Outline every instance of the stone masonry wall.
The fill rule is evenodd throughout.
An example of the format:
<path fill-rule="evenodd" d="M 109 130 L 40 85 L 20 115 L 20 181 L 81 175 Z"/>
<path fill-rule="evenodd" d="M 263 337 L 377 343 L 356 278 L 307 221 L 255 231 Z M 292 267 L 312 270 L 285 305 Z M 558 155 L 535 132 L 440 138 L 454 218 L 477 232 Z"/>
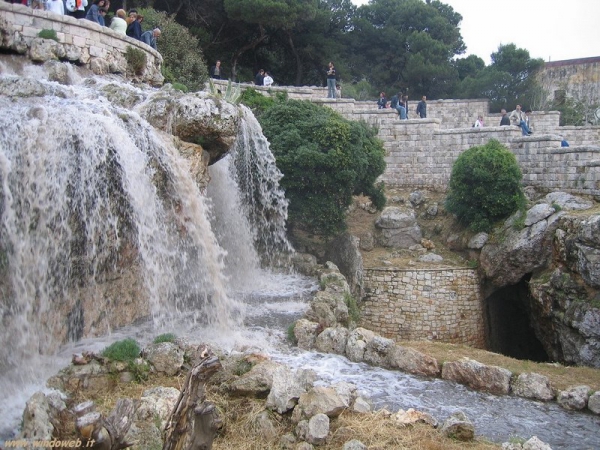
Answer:
<path fill-rule="evenodd" d="M 372 268 L 365 270 L 364 276 L 365 294 L 361 303 L 361 326 L 378 332 L 386 337 L 401 340 L 434 340 L 483 348 L 485 344 L 483 306 L 478 277 L 475 270 L 466 268 L 452 269 L 413 269 Z"/>
<path fill-rule="evenodd" d="M 162 57 L 159 53 L 146 44 L 88 20 L 76 19 L 70 16 L 60 16 L 48 11 L 34 9 L 21 5 L 0 1 L 0 49 L 14 52 L 25 55 L 34 62 L 42 63 L 51 59 L 63 60 L 87 67 L 97 74 L 119 73 L 154 85 L 162 85 L 164 78 L 161 73 Z M 146 67 L 137 74 L 129 73 L 125 54 L 129 46 L 143 51 L 146 55 Z M 50 39 L 40 39 L 37 34 L 44 29 L 56 31 L 58 42 Z"/>
<path fill-rule="evenodd" d="M 559 127 L 560 114 L 555 111 L 532 113 L 533 135 L 524 138 L 518 126 L 499 126 L 500 114 L 488 112 L 488 101 L 483 99 L 467 100 L 440 100 L 428 101 L 428 119 L 417 119 L 414 110 L 418 102 L 409 100 L 409 120 L 400 121 L 395 110 L 387 109 L 378 110 L 375 101 L 367 102 L 341 98 L 335 100 L 326 98 L 326 87 L 262 87 L 242 83 L 241 88 L 252 87 L 266 95 L 284 91 L 292 98 L 307 100 L 330 107 L 349 119 L 363 121 L 378 128 L 378 136 L 383 142 L 386 153 L 386 169 L 381 178 L 389 186 L 425 188 L 443 191 L 447 188 L 454 162 L 462 152 L 473 146 L 484 145 L 491 139 L 497 139 L 515 154 L 523 173 L 523 184 L 545 190 L 560 190 L 576 194 L 600 196 L 600 127 Z M 479 114 L 483 114 L 486 127 L 473 129 L 472 125 Z M 561 149 L 560 144 L 562 136 L 570 143 L 570 147 Z M 227 81 L 217 81 L 225 86 Z"/>

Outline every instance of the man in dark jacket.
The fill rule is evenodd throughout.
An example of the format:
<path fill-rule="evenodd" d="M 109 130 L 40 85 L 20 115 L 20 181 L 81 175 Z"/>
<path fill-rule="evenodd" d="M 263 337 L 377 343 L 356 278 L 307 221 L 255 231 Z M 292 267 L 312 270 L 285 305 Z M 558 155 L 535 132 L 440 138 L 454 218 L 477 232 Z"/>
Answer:
<path fill-rule="evenodd" d="M 264 77 L 264 70 L 262 69 L 260 69 L 256 75 L 255 78 L 254 84 L 258 86 L 260 86 L 264 85 L 264 81 L 263 83 Z"/>
<path fill-rule="evenodd" d="M 418 104 L 416 110 L 417 115 L 421 118 L 426 118 L 427 114 L 426 96 L 423 96 L 421 101 Z"/>
<path fill-rule="evenodd" d="M 501 113 L 502 117 L 501 116 L 500 126 L 507 126 L 511 125 L 509 115 L 508 117 L 507 112 L 505 109 L 501 109 Z"/>

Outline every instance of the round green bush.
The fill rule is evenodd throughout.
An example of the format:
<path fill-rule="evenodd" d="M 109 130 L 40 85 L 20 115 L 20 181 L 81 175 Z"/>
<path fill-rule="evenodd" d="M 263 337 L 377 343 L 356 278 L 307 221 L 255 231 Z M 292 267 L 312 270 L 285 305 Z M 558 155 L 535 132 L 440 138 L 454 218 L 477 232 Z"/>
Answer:
<path fill-rule="evenodd" d="M 114 342 L 114 343 L 107 347 L 102 352 L 102 356 L 115 361 L 132 361 L 139 357 L 141 350 L 137 341 L 131 338 L 126 338 L 126 339 Z"/>
<path fill-rule="evenodd" d="M 522 174 L 514 155 L 497 140 L 490 140 L 486 145 L 473 147 L 461 154 L 454 163 L 450 180 L 448 193 L 445 204 L 447 210 L 456 215 L 458 220 L 475 232 L 490 231 L 494 223 L 506 217 L 525 206 L 525 199 L 521 184 Z"/>

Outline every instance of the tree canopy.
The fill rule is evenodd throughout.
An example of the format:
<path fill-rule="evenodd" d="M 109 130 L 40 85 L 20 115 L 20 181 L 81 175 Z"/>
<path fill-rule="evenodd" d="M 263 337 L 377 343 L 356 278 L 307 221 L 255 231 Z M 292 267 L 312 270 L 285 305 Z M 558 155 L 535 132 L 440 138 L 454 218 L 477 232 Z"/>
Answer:
<path fill-rule="evenodd" d="M 481 58 L 473 55 L 463 58 L 466 49 L 460 30 L 462 16 L 450 6 L 438 0 L 373 0 L 357 8 L 350 0 L 129 0 L 126 6 L 153 8 L 163 13 L 160 20 L 172 20 L 188 28 L 191 37 L 177 40 L 180 47 L 204 56 L 209 66 L 220 59 L 225 76 L 234 81 L 251 81 L 259 69 L 269 70 L 278 85 L 325 85 L 327 62 L 334 61 L 343 93 L 348 92 L 363 99 L 376 98 L 379 91 L 408 94 L 413 99 L 426 95 L 430 98 L 490 98 L 492 111 L 502 108 L 512 109 L 516 103 L 528 105 L 541 96 L 536 90 L 534 73 L 544 65 L 542 60 L 530 58 L 528 50 L 517 48 L 514 44 L 502 45 L 491 56 L 492 63 L 487 66 Z M 178 54 L 174 46 L 171 52 L 177 61 Z"/>

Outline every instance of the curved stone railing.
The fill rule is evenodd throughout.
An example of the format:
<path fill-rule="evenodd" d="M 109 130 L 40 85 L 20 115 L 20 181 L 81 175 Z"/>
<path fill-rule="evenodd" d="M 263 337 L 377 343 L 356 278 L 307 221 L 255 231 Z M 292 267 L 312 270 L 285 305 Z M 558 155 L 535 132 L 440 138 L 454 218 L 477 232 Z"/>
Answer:
<path fill-rule="evenodd" d="M 51 60 L 61 60 L 84 66 L 99 75 L 111 73 L 121 74 L 135 80 L 157 85 L 163 84 L 164 79 L 161 73 L 162 57 L 158 52 L 144 43 L 87 20 L 76 19 L 70 16 L 61 16 L 47 11 L 37 10 L 21 5 L 0 1 L 0 50 L 18 53 L 26 56 L 34 62 L 42 63 Z M 133 71 L 128 65 L 125 55 L 129 46 L 142 51 L 146 54 L 146 64 L 141 70 Z M 56 32 L 57 40 L 38 38 L 40 30 L 52 30 Z"/>

